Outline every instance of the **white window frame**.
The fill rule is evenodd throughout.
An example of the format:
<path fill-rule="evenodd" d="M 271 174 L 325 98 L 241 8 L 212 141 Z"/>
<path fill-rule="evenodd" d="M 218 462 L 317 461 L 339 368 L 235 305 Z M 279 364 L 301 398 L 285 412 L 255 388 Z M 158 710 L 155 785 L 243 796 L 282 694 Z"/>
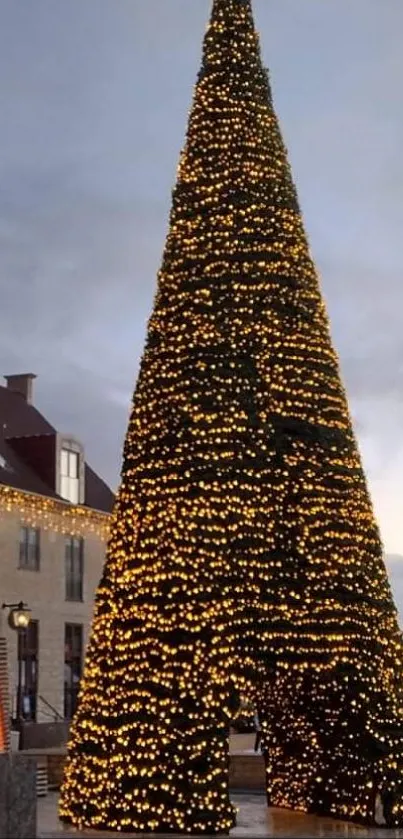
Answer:
<path fill-rule="evenodd" d="M 60 494 L 63 499 L 68 501 L 73 504 L 79 504 L 80 498 L 80 453 L 66 446 L 62 446 L 60 453 Z"/>

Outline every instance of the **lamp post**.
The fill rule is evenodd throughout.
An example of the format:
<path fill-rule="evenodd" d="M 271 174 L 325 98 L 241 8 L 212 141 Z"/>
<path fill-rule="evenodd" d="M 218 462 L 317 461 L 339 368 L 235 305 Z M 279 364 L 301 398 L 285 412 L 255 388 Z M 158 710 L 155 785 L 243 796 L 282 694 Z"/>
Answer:
<path fill-rule="evenodd" d="M 2 603 L 2 609 L 9 608 L 8 622 L 9 626 L 18 633 L 18 671 L 17 694 L 17 714 L 16 714 L 18 730 L 21 730 L 22 710 L 22 657 L 21 653 L 22 641 L 22 634 L 27 628 L 30 622 L 30 610 L 25 603 L 21 601 L 17 603 Z"/>

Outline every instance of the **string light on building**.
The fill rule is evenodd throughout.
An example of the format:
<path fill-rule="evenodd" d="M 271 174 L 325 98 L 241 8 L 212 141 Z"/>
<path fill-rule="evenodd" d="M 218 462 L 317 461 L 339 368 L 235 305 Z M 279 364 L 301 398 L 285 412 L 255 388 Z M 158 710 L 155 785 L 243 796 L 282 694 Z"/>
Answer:
<path fill-rule="evenodd" d="M 82 505 L 74 505 L 49 497 L 18 490 L 6 485 L 0 485 L 0 516 L 17 511 L 22 524 L 33 527 L 39 527 L 46 531 L 61 533 L 65 535 L 82 535 L 87 536 L 91 533 L 103 540 L 108 539 L 111 523 L 111 515 Z"/>
<path fill-rule="evenodd" d="M 380 795 L 388 825 L 403 825 L 402 784 L 402 639 L 382 556 L 382 548 L 353 431 L 316 270 L 311 258 L 287 156 L 273 107 L 268 75 L 262 64 L 250 0 L 214 0 L 175 190 L 166 245 L 126 439 L 121 482 L 103 575 L 100 583 L 78 712 L 73 723 L 60 806 L 60 817 L 76 826 L 138 832 L 227 833 L 236 821 L 228 792 L 228 728 L 243 696 L 251 699 L 260 713 L 269 800 L 271 805 L 371 822 Z"/>

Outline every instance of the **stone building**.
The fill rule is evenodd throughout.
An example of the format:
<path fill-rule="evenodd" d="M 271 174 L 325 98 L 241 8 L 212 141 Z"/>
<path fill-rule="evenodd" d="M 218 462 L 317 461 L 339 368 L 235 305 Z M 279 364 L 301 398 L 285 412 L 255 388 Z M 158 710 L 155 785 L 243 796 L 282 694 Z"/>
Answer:
<path fill-rule="evenodd" d="M 75 436 L 59 433 L 34 406 L 32 402 L 34 374 L 6 376 L 7 387 L 0 386 L 0 604 L 24 602 L 31 611 L 31 619 L 27 631 L 17 632 L 8 626 L 8 608 L 0 609 L 0 675 L 8 656 L 8 701 L 11 714 L 16 718 L 18 703 L 24 720 L 48 721 L 57 718 L 70 719 L 74 710 L 88 632 L 92 615 L 94 592 L 101 575 L 114 498 L 113 494 L 101 478 L 86 464 L 83 446 Z M 7 679 L 3 677 L 3 696 Z"/>

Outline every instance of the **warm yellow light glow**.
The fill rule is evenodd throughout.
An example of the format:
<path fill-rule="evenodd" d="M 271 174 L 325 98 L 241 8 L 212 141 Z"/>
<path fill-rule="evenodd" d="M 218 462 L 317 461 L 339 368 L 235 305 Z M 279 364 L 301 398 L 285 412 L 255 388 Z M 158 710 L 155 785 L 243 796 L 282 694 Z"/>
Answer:
<path fill-rule="evenodd" d="M 74 720 L 60 808 L 61 816 L 76 826 L 137 831 L 227 832 L 235 821 L 228 794 L 228 727 L 243 695 L 257 706 L 262 727 L 269 802 L 273 805 L 373 821 L 376 795 L 382 793 L 388 824 L 403 824 L 401 751 L 402 719 L 402 640 L 382 558 L 382 548 L 366 486 L 315 268 L 312 262 L 290 169 L 272 104 L 267 72 L 263 69 L 249 0 L 215 0 L 173 199 L 169 231 L 125 445 L 122 478 L 105 568 L 99 588 L 78 713 Z"/>
<path fill-rule="evenodd" d="M 58 500 L 21 491 L 5 485 L 0 485 L 0 512 L 17 512 L 22 523 L 34 527 L 39 527 L 46 531 L 51 531 L 71 535 L 87 535 L 91 533 L 106 541 L 109 535 L 112 518 L 110 514 L 90 509 L 84 506 L 74 506 Z"/>

